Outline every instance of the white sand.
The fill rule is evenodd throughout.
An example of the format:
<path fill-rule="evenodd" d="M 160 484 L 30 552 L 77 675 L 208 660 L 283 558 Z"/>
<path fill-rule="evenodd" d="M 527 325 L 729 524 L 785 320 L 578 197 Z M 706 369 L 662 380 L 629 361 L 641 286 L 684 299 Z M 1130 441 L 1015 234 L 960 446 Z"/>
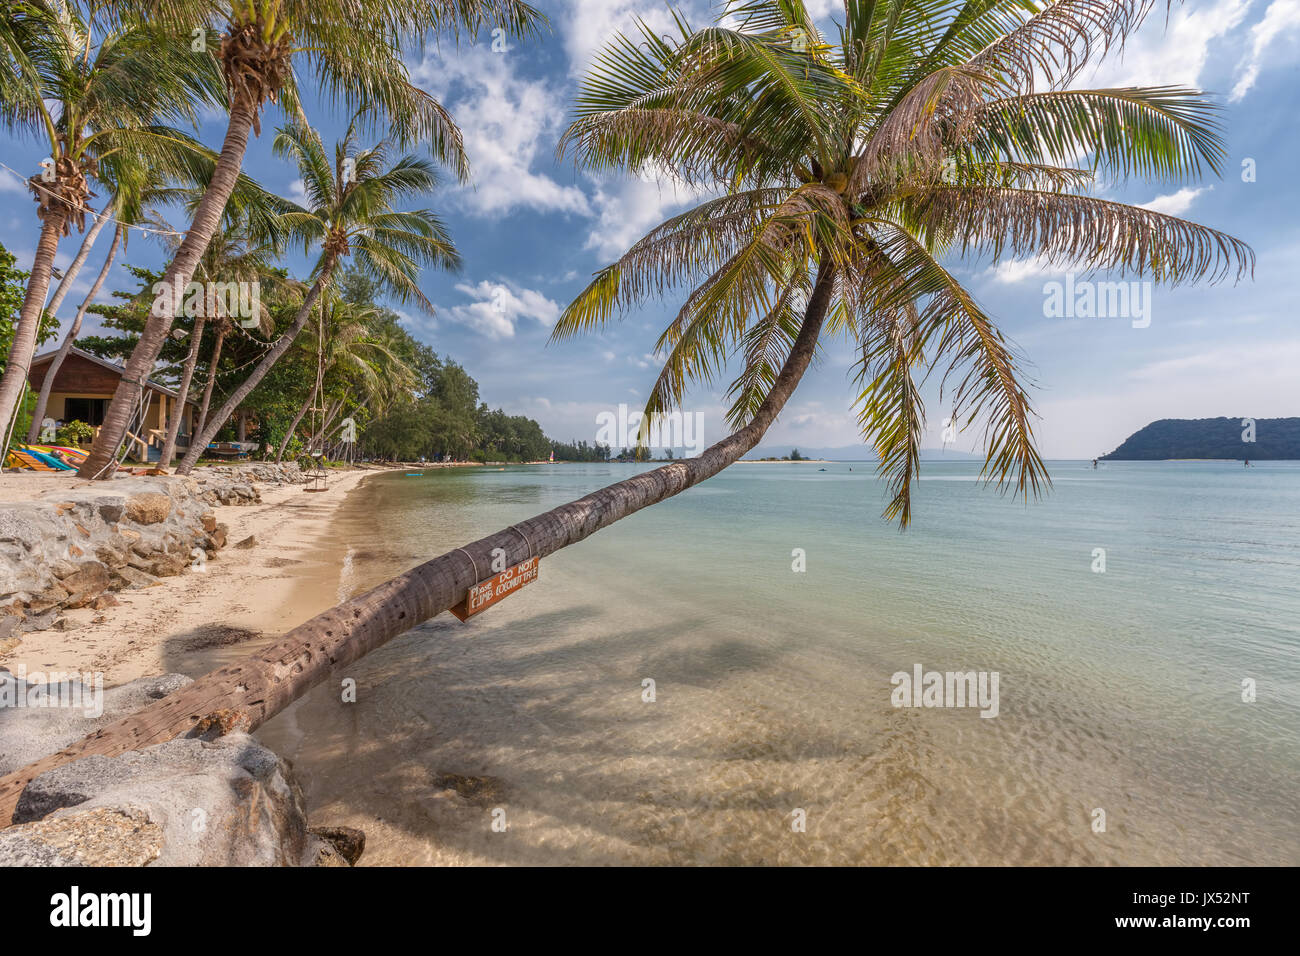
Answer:
<path fill-rule="evenodd" d="M 103 671 L 105 684 L 110 687 L 146 675 L 177 671 L 193 676 L 206 670 L 202 646 L 225 640 L 276 636 L 324 609 L 289 600 L 289 565 L 313 560 L 313 541 L 324 531 L 345 495 L 375 470 L 331 473 L 327 492 L 312 493 L 299 486 L 256 483 L 263 501 L 255 505 L 213 507 L 217 520 L 229 526 L 228 544 L 202 572 L 188 571 L 147 589 L 115 593 L 120 605 L 101 612 L 85 609 L 65 611 L 66 629 L 29 632 L 0 661 L 12 671 L 24 664 L 28 671 Z M 60 485 L 71 487 L 74 479 L 60 475 L 17 475 L 0 475 L 0 500 L 23 500 Z M 254 534 L 256 546 L 242 550 L 234 544 Z M 328 572 L 337 578 L 337 567 Z"/>

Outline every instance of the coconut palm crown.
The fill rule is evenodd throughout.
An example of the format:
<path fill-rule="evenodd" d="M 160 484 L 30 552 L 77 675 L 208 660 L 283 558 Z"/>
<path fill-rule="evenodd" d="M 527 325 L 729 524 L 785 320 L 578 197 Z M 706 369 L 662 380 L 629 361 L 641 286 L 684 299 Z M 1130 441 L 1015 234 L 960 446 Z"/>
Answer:
<path fill-rule="evenodd" d="M 1221 171 L 1224 152 L 1213 105 L 1198 91 L 1177 87 L 1072 89 L 1083 68 L 1123 42 L 1149 13 L 1149 0 L 845 0 L 833 41 L 822 35 L 801 0 L 753 0 L 727 4 L 715 23 L 695 30 L 677 13 L 675 35 L 617 36 L 588 70 L 560 148 L 589 169 L 664 173 L 712 198 L 661 224 L 600 272 L 565 311 L 553 332 L 558 339 L 602 326 L 616 313 L 677 287 L 690 290 L 656 346 L 667 357 L 646 406 L 646 422 L 680 402 L 691 383 L 708 383 L 733 360 L 741 368 L 730 389 L 729 422 L 740 428 L 762 403 L 802 328 L 825 321 L 820 331 L 849 339 L 858 353 L 856 407 L 863 436 L 874 447 L 892 493 L 884 515 L 907 526 L 925 422 L 921 390 L 926 374 L 938 369 L 960 427 L 982 428 L 987 453 L 982 477 L 1028 497 L 1050 484 L 1033 436 L 1034 417 L 1016 350 L 944 262 L 959 256 L 989 261 L 1033 257 L 1082 272 L 1104 270 L 1143 276 L 1167 285 L 1244 276 L 1253 270 L 1253 254 L 1243 242 L 1208 227 L 1097 196 L 1097 185 L 1135 177 L 1178 182 Z"/>

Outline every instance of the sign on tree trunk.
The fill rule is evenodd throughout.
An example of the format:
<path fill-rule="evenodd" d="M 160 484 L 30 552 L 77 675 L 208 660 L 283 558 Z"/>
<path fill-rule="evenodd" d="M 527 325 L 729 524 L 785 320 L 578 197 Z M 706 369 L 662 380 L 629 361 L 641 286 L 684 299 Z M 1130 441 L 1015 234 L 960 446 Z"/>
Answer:
<path fill-rule="evenodd" d="M 539 557 L 532 557 L 470 588 L 464 601 L 448 609 L 462 621 L 462 622 L 535 580 L 539 573 Z"/>

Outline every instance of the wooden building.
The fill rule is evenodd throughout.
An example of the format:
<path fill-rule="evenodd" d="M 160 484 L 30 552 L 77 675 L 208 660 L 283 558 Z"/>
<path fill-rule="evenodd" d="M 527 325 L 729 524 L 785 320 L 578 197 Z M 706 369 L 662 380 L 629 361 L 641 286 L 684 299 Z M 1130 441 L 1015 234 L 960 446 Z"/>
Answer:
<path fill-rule="evenodd" d="M 124 371 L 122 367 L 73 346 L 59 369 L 49 397 L 45 417 L 63 423 L 79 420 L 99 428 Z M 182 414 L 177 444 L 179 450 L 187 449 L 197 410 L 197 403 L 187 399 L 182 410 L 176 391 L 149 380 L 145 387 L 144 400 L 147 404 L 143 425 L 131 430 L 128 440 L 132 443 L 131 456 L 142 461 L 157 458 L 165 441 L 167 425 L 172 415 Z M 50 352 L 33 358 L 28 380 L 33 390 L 39 391 L 56 352 Z"/>

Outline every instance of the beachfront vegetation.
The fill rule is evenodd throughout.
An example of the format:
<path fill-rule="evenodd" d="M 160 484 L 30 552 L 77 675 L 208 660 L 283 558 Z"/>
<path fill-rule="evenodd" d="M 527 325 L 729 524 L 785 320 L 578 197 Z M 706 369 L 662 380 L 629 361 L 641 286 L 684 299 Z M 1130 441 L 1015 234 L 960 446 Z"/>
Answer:
<path fill-rule="evenodd" d="M 105 15 L 129 24 L 144 18 L 163 35 L 161 46 L 189 49 L 196 23 L 211 35 L 197 55 L 203 71 L 217 68 L 224 82 L 220 91 L 229 117 L 223 142 L 182 242 L 161 280 L 170 289 L 185 289 L 234 192 L 250 135 L 261 135 L 261 113 L 268 102 L 283 105 L 292 123 L 303 117 L 297 84 L 306 79 L 315 79 L 321 99 L 357 114 L 368 130 L 381 130 L 400 148 L 423 146 L 464 181 L 470 171 L 459 130 L 440 102 L 410 81 L 403 51 L 422 48 L 432 36 L 473 37 L 484 29 L 499 29 L 511 37 L 534 34 L 543 18 L 520 0 L 258 0 L 232 4 L 216 0 L 121 0 L 104 8 Z M 109 475 L 138 403 L 139 383 L 149 375 L 175 319 L 177 296 L 161 296 L 150 312 L 80 476 L 92 479 Z M 51 237 L 50 258 L 58 237 Z"/>

